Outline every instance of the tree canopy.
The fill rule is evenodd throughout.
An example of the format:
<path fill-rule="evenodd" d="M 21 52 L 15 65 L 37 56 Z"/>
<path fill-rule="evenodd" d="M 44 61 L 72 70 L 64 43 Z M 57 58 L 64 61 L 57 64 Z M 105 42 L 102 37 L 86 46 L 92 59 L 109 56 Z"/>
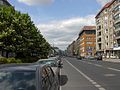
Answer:
<path fill-rule="evenodd" d="M 50 45 L 41 34 L 40 32 L 33 22 L 32 20 L 31 22 L 31 18 L 28 14 L 24 14 L 18 11 L 17 11 L 12 7 L 3 7 L 1 8 L 0 9 L 0 47 L 3 51 L 4 50 L 9 53 L 10 52 L 14 52 L 18 58 L 25 57 L 30 56 L 28 57 L 36 56 L 43 57 L 48 55 L 50 49 L 51 49 Z"/>

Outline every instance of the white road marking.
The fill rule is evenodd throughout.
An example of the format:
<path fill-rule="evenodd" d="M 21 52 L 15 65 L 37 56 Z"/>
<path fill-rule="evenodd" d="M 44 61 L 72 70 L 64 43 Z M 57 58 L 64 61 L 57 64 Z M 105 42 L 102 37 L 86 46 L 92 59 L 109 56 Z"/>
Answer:
<path fill-rule="evenodd" d="M 96 64 L 90 63 L 92 62 L 80 61 L 88 64 L 96 65 L 94 66 L 100 67 L 104 67 L 102 65 Z"/>
<path fill-rule="evenodd" d="M 101 65 L 88 62 L 84 61 L 80 61 L 88 64 L 96 65 L 95 66 L 99 67 L 104 68 L 115 71 L 120 72 L 120 70 L 118 69 L 113 68 L 109 67 L 105 67 Z"/>
<path fill-rule="evenodd" d="M 96 82 L 89 77 L 81 71 L 78 69 L 67 60 L 64 60 L 70 65 L 77 71 L 90 82 L 93 84 L 91 85 L 93 85 L 100 90 L 107 90 L 100 85 L 96 83 L 98 82 Z"/>
<path fill-rule="evenodd" d="M 104 66 L 97 64 L 93 64 L 98 67 L 102 67 Z"/>
<path fill-rule="evenodd" d="M 62 86 L 60 86 L 60 90 L 62 90 Z M 61 74 L 61 68 L 60 70 L 60 76 Z"/>
<path fill-rule="evenodd" d="M 114 74 L 104 74 L 104 76 L 109 77 L 117 76 Z"/>
<path fill-rule="evenodd" d="M 99 88 L 99 90 L 106 90 L 103 88 Z"/>
<path fill-rule="evenodd" d="M 108 67 L 108 69 L 115 71 L 116 71 L 120 72 L 120 70 L 118 69 Z"/>

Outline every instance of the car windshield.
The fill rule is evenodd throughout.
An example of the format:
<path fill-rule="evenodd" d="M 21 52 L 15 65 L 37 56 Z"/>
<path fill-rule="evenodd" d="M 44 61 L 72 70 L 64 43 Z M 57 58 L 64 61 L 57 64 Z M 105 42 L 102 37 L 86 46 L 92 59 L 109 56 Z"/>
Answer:
<path fill-rule="evenodd" d="M 57 62 L 54 60 L 42 60 L 44 61 L 39 61 L 39 64 L 48 64 L 52 67 L 57 67 Z"/>
<path fill-rule="evenodd" d="M 36 90 L 35 81 L 35 72 L 15 72 L 17 71 L 13 72 L 7 72 L 3 71 L 5 72 L 0 72 L 0 90 Z"/>

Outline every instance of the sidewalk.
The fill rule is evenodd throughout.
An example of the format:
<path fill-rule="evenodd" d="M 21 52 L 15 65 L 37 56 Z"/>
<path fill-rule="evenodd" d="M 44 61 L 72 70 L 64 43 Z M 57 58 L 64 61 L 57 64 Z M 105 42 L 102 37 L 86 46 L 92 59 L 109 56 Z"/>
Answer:
<path fill-rule="evenodd" d="M 120 59 L 103 59 L 103 61 L 113 62 L 120 63 Z"/>

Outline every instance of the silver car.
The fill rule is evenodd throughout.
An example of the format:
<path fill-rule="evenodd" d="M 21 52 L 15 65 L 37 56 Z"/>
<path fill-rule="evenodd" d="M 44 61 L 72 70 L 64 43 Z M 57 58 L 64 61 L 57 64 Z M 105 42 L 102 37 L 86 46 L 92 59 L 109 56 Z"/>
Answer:
<path fill-rule="evenodd" d="M 56 76 L 57 74 L 58 78 L 60 78 L 60 74 L 61 64 L 60 66 L 58 62 L 57 61 L 57 60 L 50 58 L 48 59 L 41 59 L 36 62 L 36 64 L 46 64 L 50 66 L 53 70 Z"/>

